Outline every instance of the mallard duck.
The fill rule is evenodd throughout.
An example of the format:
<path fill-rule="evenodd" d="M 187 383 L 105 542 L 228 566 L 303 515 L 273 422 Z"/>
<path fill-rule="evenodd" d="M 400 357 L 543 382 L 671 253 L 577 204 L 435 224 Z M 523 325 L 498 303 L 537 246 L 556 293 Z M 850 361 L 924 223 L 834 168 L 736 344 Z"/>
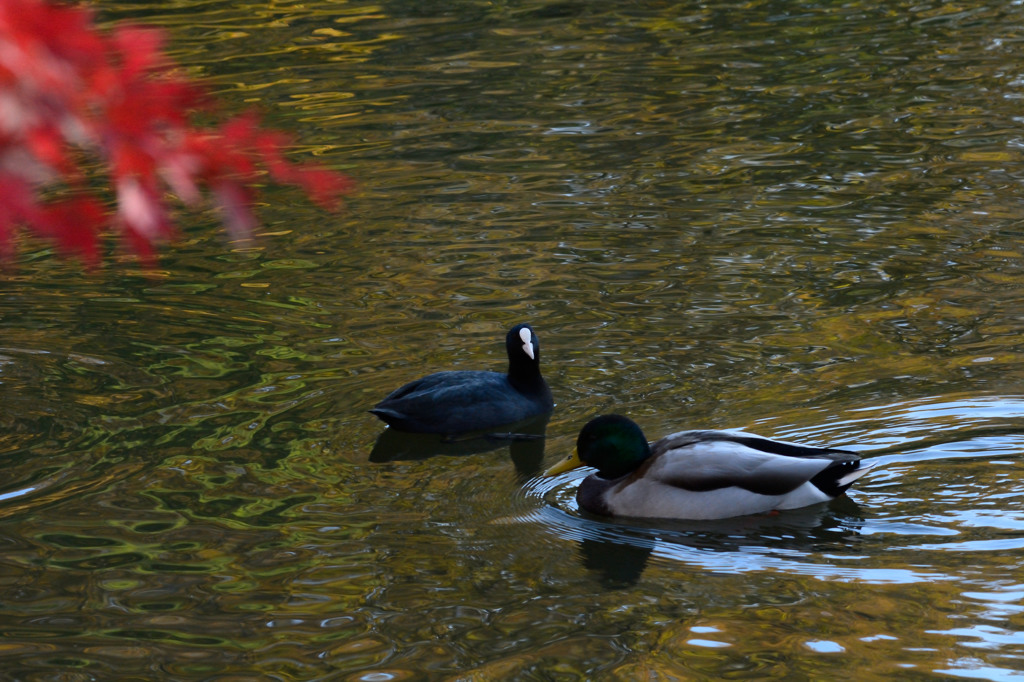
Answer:
<path fill-rule="evenodd" d="M 579 434 L 575 452 L 546 471 L 544 475 L 554 475 L 585 465 L 598 469 L 579 484 L 576 497 L 581 508 L 597 515 L 709 520 L 802 507 L 835 499 L 875 464 L 864 463 L 857 453 L 838 449 L 811 447 L 765 438 L 737 431 L 684 431 L 669 435 L 650 445 L 636 422 L 619 415 L 604 415 L 589 421 Z"/>
<path fill-rule="evenodd" d="M 508 424 L 551 412 L 554 406 L 551 392 L 539 369 L 540 352 L 538 338 L 529 324 L 517 324 L 506 335 L 506 345 L 509 361 L 507 373 L 488 371 L 447 371 L 431 374 L 403 386 L 392 392 L 370 411 L 391 426 L 404 431 L 426 433 L 459 434 Z"/>

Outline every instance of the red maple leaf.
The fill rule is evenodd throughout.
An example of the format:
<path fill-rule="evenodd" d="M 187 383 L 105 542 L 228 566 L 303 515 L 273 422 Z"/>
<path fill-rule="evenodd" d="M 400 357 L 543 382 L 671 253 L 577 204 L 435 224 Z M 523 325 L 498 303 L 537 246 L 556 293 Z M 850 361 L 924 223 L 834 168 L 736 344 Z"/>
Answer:
<path fill-rule="evenodd" d="M 149 257 L 155 245 L 173 234 L 173 223 L 164 197 L 168 191 L 187 203 L 197 203 L 206 192 L 221 208 L 228 231 L 237 237 L 253 231 L 253 186 L 265 174 L 278 183 L 296 185 L 315 201 L 332 209 L 353 184 L 346 176 L 312 164 L 291 162 L 284 153 L 292 144 L 289 135 L 262 128 L 255 114 L 240 115 L 212 128 L 192 124 L 196 113 L 210 114 L 216 104 L 200 84 L 188 79 L 163 52 L 164 35 L 158 30 L 126 25 L 105 34 L 94 27 L 92 13 L 85 8 L 56 5 L 45 0 L 0 0 L 0 253 L 10 256 L 14 235 L 20 228 L 53 240 L 65 251 L 95 262 L 99 255 L 98 237 L 105 230 L 117 230 L 135 253 Z M 99 197 L 84 188 L 82 158 L 99 163 L 118 200 L 114 210 L 105 210 Z M 71 198 L 46 203 L 40 193 L 57 182 L 71 188 Z"/>

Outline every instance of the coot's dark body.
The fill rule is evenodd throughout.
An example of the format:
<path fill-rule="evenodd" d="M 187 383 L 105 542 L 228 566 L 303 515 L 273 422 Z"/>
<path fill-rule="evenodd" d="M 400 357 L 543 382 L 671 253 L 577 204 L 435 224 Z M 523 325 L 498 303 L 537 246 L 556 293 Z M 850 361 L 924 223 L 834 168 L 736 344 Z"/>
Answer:
<path fill-rule="evenodd" d="M 539 369 L 539 341 L 529 324 L 520 324 L 510 330 L 505 339 L 510 364 L 507 374 L 488 371 L 448 371 L 432 374 L 407 384 L 394 391 L 370 411 L 395 429 L 412 432 L 452 434 L 487 429 L 551 412 L 553 408 L 552 394 Z"/>

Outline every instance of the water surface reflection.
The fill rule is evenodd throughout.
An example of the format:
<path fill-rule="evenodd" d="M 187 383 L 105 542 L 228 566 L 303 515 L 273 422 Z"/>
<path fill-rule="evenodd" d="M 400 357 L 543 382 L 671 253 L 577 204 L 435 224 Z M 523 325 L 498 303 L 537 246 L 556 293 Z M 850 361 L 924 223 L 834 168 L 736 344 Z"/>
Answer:
<path fill-rule="evenodd" d="M 495 679 L 722 679 L 889 679 L 945 677 L 1011 678 L 1024 655 L 1021 544 L 1024 352 L 1020 336 L 1024 266 L 1020 47 L 1024 18 L 1021 4 L 704 2 L 609 4 L 531 0 L 521 5 L 340 1 L 215 4 L 185 1 L 172 4 L 102 3 L 102 19 L 139 18 L 167 27 L 184 66 L 210 76 L 231 105 L 260 107 L 270 122 L 300 134 L 305 153 L 358 178 L 361 190 L 342 215 L 325 216 L 284 190 L 266 193 L 261 238 L 253 245 L 224 244 L 210 215 L 188 215 L 181 240 L 156 272 L 142 275 L 120 260 L 92 275 L 28 243 L 16 268 L 0 272 L 0 454 L 8 480 L 0 487 L 0 658 L 10 678 Z M 742 428 L 771 437 L 854 448 L 885 461 L 844 500 L 819 508 L 709 527 L 619 523 L 586 517 L 573 507 L 573 479 L 537 480 L 539 460 L 564 457 L 582 423 L 599 412 L 625 412 L 654 436 L 685 428 Z M 545 373 L 558 403 L 541 439 L 415 459 L 406 444 L 376 445 L 381 425 L 365 409 L 425 367 L 475 368 L 505 364 L 493 337 L 523 319 L 544 328 Z"/>
<path fill-rule="evenodd" d="M 407 433 L 395 428 L 385 428 L 377 439 L 369 456 L 369 461 L 378 463 L 400 460 L 422 460 L 437 456 L 461 456 L 489 452 L 507 447 L 515 469 L 521 480 L 525 480 L 540 473 L 545 450 L 545 431 L 551 414 L 545 415 L 505 426 L 500 429 L 485 432 L 454 435 Z"/>

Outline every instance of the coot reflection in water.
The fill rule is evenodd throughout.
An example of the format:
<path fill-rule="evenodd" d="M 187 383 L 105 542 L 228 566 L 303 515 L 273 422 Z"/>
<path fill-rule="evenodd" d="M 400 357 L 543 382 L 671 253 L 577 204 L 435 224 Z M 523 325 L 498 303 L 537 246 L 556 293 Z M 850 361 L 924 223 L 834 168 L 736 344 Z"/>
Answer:
<path fill-rule="evenodd" d="M 428 433 L 410 433 L 391 427 L 385 429 L 378 438 L 369 456 L 369 462 L 379 463 L 403 460 L 421 460 L 440 455 L 463 456 L 493 451 L 507 446 L 514 466 L 520 480 L 525 480 L 540 473 L 544 456 L 546 426 L 551 414 L 543 414 L 529 419 L 502 426 L 498 428 L 455 435 L 447 435 Z"/>

